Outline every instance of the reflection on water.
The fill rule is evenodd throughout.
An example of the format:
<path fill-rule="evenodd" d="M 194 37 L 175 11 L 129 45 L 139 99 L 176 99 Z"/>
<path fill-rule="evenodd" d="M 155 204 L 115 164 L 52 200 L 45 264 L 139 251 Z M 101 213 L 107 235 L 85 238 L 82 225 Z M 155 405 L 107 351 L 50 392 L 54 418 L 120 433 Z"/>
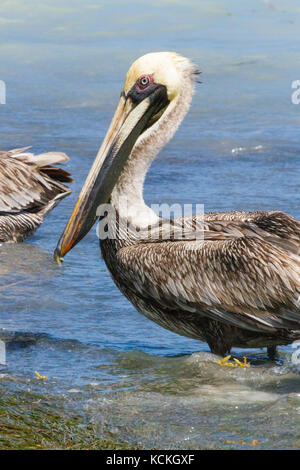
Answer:
<path fill-rule="evenodd" d="M 125 74 L 131 61 L 143 53 L 158 50 L 175 50 L 192 58 L 203 72 L 190 113 L 176 135 L 151 168 L 145 188 L 146 200 L 152 203 L 205 203 L 205 210 L 260 209 L 281 209 L 300 219 L 299 162 L 299 107 L 291 103 L 291 82 L 299 78 L 297 42 L 300 14 L 296 1 L 254 2 L 248 4 L 219 0 L 207 2 L 152 1 L 142 5 L 138 2 L 117 2 L 118 16 L 112 13 L 111 2 L 49 1 L 40 2 L 11 0 L 0 5 L 0 22 L 3 38 L 0 49 L 1 77 L 7 85 L 7 104 L 0 107 L 2 149 L 33 144 L 35 152 L 54 149 L 66 152 L 71 158 L 66 167 L 74 174 L 73 195 L 61 202 L 30 241 L 22 245 L 1 245 L 0 250 L 0 338 L 6 342 L 7 366 L 0 366 L 0 388 L 8 393 L 34 394 L 36 400 L 51 406 L 62 417 L 72 409 L 80 413 L 84 422 L 92 423 L 97 436 L 105 438 L 109 436 L 141 447 L 198 448 L 252 448 L 251 442 L 257 439 L 259 448 L 299 448 L 300 379 L 298 370 L 291 363 L 292 347 L 283 347 L 276 363 L 268 362 L 264 351 L 246 351 L 252 365 L 246 369 L 218 367 L 206 344 L 174 335 L 152 323 L 137 313 L 115 287 L 100 257 L 97 239 L 94 230 L 70 253 L 61 269 L 52 260 L 53 250 L 113 113 Z M 49 378 L 39 380 L 34 371 Z M 240 359 L 246 352 L 236 350 Z"/>

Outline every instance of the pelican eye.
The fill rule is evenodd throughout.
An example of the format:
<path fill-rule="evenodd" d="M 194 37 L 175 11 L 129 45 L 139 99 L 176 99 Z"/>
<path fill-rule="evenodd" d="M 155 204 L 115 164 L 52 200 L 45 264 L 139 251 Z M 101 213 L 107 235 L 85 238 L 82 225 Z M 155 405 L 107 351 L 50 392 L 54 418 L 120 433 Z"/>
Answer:
<path fill-rule="evenodd" d="M 150 78 L 147 76 L 143 76 L 139 78 L 138 83 L 140 87 L 141 88 L 145 88 L 149 85 L 150 81 Z"/>
<path fill-rule="evenodd" d="M 147 96 L 156 89 L 158 85 L 154 82 L 153 76 L 150 74 L 141 75 L 136 81 L 133 86 L 126 95 L 132 99 L 133 103 L 138 103 L 140 102 Z"/>

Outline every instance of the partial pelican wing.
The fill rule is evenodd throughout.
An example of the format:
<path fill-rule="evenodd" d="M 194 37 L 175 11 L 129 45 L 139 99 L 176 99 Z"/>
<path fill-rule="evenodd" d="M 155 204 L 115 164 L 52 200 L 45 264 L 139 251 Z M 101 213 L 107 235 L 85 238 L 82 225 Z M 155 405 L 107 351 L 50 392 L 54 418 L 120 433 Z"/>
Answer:
<path fill-rule="evenodd" d="M 36 211 L 47 205 L 50 201 L 60 199 L 71 192 L 69 188 L 62 183 L 72 181 L 70 174 L 64 170 L 51 165 L 66 161 L 69 159 L 64 153 L 51 152 L 37 155 L 27 152 L 27 147 L 22 149 L 17 149 L 7 152 L 0 152 L 0 214 L 14 214 L 26 211 Z"/>
<path fill-rule="evenodd" d="M 123 277 L 126 286 L 146 301 L 149 297 L 162 307 L 177 311 L 198 313 L 203 316 L 250 330 L 268 332 L 278 329 L 300 329 L 300 257 L 294 254 L 294 246 L 277 235 L 265 231 L 253 222 L 248 224 L 237 220 L 233 221 L 212 220 L 205 223 L 204 240 L 168 241 L 159 240 L 143 242 L 134 245 L 121 248 L 116 255 L 119 265 L 118 274 Z"/>

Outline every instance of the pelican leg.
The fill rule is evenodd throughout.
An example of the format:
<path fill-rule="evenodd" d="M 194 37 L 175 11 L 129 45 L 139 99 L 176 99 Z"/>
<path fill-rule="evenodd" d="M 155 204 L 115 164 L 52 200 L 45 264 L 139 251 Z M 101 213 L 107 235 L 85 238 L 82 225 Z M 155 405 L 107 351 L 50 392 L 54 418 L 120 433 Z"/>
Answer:
<path fill-rule="evenodd" d="M 276 358 L 277 354 L 276 346 L 272 345 L 273 346 L 268 346 L 267 349 L 268 358 L 273 361 Z"/>

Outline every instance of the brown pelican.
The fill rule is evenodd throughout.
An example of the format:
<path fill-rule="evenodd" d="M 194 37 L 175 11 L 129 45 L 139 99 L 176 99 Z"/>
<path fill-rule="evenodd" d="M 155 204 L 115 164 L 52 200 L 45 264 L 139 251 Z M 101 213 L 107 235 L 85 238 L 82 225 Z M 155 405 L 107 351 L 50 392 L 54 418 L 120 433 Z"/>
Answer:
<path fill-rule="evenodd" d="M 165 237 L 165 221 L 153 212 L 143 201 L 143 184 L 148 167 L 161 148 L 170 140 L 188 110 L 192 97 L 197 70 L 191 61 L 172 52 L 150 53 L 136 60 L 128 71 L 117 109 L 102 145 L 55 251 L 55 259 L 59 263 L 70 249 L 84 237 L 96 220 L 98 205 L 108 203 L 116 210 L 117 218 L 107 217 L 107 231 L 113 223 L 117 224 L 116 236 L 100 240 L 102 255 L 117 286 L 142 314 L 164 327 L 176 333 L 207 342 L 213 354 L 225 355 L 233 347 L 251 348 L 267 346 L 269 355 L 274 355 L 277 345 L 288 344 L 300 337 L 300 224 L 292 217 L 281 212 L 235 212 L 206 214 L 202 223 L 204 239 L 195 238 L 195 218 L 173 220 L 172 230 Z M 157 227 L 149 236 L 136 237 L 131 230 L 124 231 L 124 227 L 136 225 L 142 233 L 148 234 L 147 227 Z M 184 237 L 176 237 L 177 228 L 187 221 Z"/>
<path fill-rule="evenodd" d="M 63 153 L 51 152 L 35 155 L 27 151 L 29 147 L 0 152 L 0 242 L 19 242 L 24 240 L 28 237 L 40 226 L 43 221 L 45 216 L 53 209 L 60 200 L 70 194 L 70 189 L 62 183 L 65 182 L 72 182 L 71 175 L 66 171 L 51 165 L 67 161 L 69 158 Z"/>

